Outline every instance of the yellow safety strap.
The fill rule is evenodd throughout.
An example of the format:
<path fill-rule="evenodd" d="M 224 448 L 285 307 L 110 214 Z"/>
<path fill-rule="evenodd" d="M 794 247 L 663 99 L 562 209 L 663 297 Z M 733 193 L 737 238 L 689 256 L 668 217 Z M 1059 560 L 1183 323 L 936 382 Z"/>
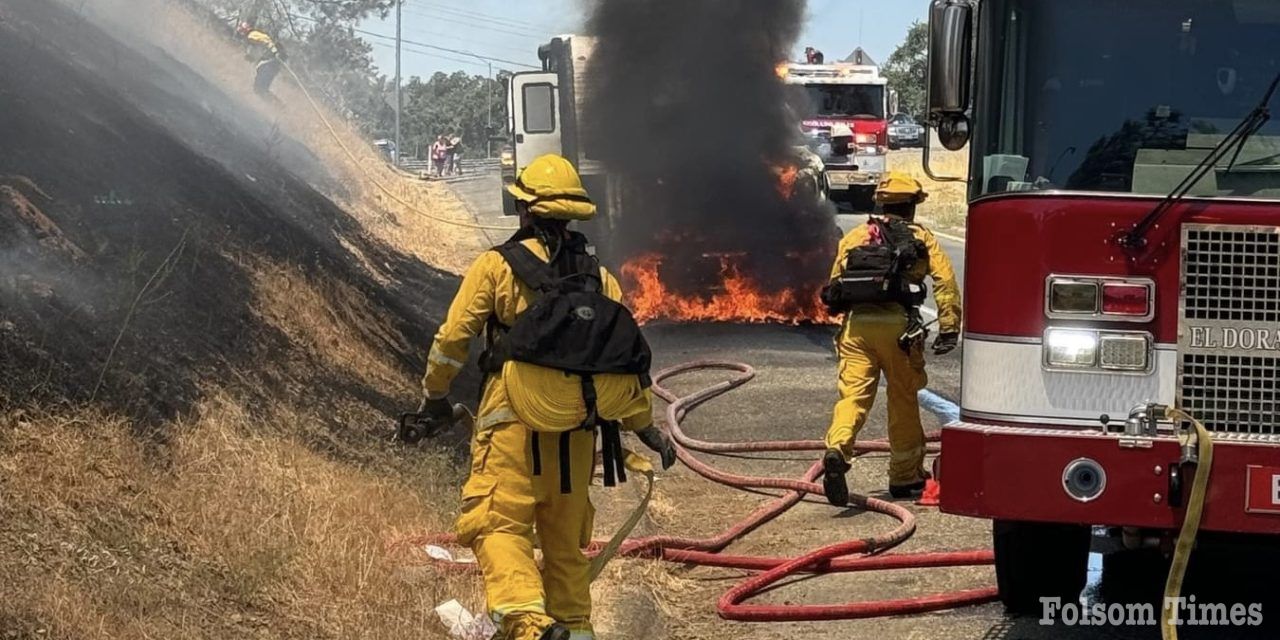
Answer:
<path fill-rule="evenodd" d="M 628 470 L 645 475 L 647 485 L 644 497 L 626 520 L 596 557 L 592 559 L 590 566 L 590 580 L 594 581 L 608 563 L 616 554 L 622 544 L 630 535 L 646 512 L 653 494 L 655 471 L 647 458 L 625 449 L 625 464 Z"/>

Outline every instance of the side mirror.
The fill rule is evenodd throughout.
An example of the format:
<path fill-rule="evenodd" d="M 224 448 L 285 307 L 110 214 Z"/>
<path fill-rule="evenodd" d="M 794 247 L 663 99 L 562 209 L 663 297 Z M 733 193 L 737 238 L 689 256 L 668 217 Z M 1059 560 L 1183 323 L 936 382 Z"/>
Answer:
<path fill-rule="evenodd" d="M 931 119 L 937 115 L 965 113 L 970 105 L 970 88 L 972 45 L 972 21 L 973 7 L 965 0 L 934 0 L 930 12 L 928 106 Z"/>
<path fill-rule="evenodd" d="M 929 126 L 934 128 L 943 147 L 953 151 L 960 150 L 968 143 L 970 136 L 969 118 L 972 56 L 973 52 L 973 26 L 974 8 L 971 0 L 933 0 L 930 11 L 928 54 L 929 52 L 926 136 Z M 934 176 L 929 166 L 929 145 L 926 138 L 924 156 L 925 172 L 935 179 L 954 180 L 959 179 Z"/>
<path fill-rule="evenodd" d="M 940 143 L 949 151 L 959 151 L 967 144 L 970 138 L 969 119 L 963 114 L 946 114 L 939 117 L 937 124 L 937 132 Z"/>

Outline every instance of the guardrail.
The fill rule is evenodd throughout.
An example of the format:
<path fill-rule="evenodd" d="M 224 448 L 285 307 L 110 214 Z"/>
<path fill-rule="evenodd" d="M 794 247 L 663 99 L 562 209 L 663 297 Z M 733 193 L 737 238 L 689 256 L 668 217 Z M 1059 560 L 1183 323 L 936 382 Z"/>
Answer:
<path fill-rule="evenodd" d="M 463 158 L 461 165 L 464 171 L 470 170 L 489 169 L 497 168 L 500 164 L 499 158 L 490 158 L 468 159 Z M 407 171 L 414 172 L 430 171 L 432 167 L 430 160 L 414 159 L 405 159 L 400 162 L 400 168 Z"/>

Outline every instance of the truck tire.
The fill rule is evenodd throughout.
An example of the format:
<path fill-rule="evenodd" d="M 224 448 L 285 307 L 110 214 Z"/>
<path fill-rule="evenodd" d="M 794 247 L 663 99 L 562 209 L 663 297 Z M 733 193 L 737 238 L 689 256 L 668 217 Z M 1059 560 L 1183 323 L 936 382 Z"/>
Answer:
<path fill-rule="evenodd" d="M 1089 526 L 997 520 L 993 524 L 993 541 L 997 581 L 1000 599 L 1010 613 L 1021 614 L 1039 614 L 1043 611 L 1042 597 L 1060 598 L 1063 603 L 1076 603 L 1086 583 L 1088 556 L 1091 539 L 1091 530 Z"/>

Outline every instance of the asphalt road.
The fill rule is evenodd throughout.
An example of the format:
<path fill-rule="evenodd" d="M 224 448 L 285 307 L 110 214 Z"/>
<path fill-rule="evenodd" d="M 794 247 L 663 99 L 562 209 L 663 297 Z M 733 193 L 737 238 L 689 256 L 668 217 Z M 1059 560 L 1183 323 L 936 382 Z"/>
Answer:
<path fill-rule="evenodd" d="M 722 442 L 821 438 L 836 396 L 833 328 L 757 325 L 656 323 L 645 327 L 659 368 L 700 359 L 737 360 L 755 366 L 759 374 L 751 383 L 694 411 L 684 423 L 690 435 Z M 1039 625 L 1035 618 L 1009 618 L 994 604 L 916 616 L 822 623 L 748 624 L 724 622 L 714 612 L 715 599 L 742 577 L 739 573 L 717 569 L 677 567 L 664 572 L 658 581 L 664 587 L 649 594 L 638 586 L 615 586 L 597 597 L 607 635 L 617 638 L 720 638 L 729 634 L 743 639 L 804 638 L 939 638 L 1007 640 L 1046 638 L 1158 638 L 1156 629 L 1123 630 Z M 832 603 L 902 597 L 995 584 L 990 567 L 844 574 L 796 580 L 773 589 L 755 601 L 769 603 Z M 661 476 L 656 499 L 639 534 L 710 535 L 723 530 L 768 498 L 715 485 L 679 466 Z M 895 525 L 889 517 L 853 510 L 837 511 L 822 502 L 808 500 L 730 547 L 733 553 L 790 556 L 825 545 L 887 531 Z M 926 551 L 990 548 L 989 524 L 903 503 L 917 515 L 917 532 L 899 551 Z M 799 477 L 815 456 L 777 455 L 757 457 L 708 457 L 708 461 L 730 472 L 787 477 Z M 501 222 L 498 175 L 491 173 L 451 184 L 481 222 Z M 887 499 L 885 456 L 866 456 L 857 460 L 849 477 L 852 490 Z M 928 358 L 929 390 L 944 399 L 958 398 L 960 353 Z M 630 499 L 592 493 L 603 522 L 617 521 Z M 720 377 L 710 372 L 672 381 L 671 388 L 682 395 L 719 381 Z M 861 437 L 884 438 L 886 417 L 882 392 Z M 921 413 L 926 430 L 940 427 L 949 413 L 945 402 Z M 963 242 L 939 238 L 963 278 Z M 841 215 L 838 222 L 846 230 L 861 216 Z"/>

